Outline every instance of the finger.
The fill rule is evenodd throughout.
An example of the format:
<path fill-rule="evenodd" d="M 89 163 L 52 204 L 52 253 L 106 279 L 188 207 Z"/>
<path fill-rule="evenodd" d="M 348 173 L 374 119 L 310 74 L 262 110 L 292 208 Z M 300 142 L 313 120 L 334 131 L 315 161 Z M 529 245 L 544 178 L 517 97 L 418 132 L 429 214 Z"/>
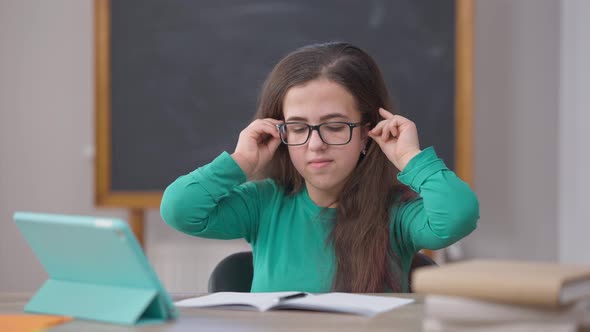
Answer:
<path fill-rule="evenodd" d="M 284 122 L 281 120 L 280 120 L 272 118 L 265 118 L 260 120 L 263 120 L 261 121 L 272 123 L 274 125 Z"/>
<path fill-rule="evenodd" d="M 371 134 L 376 135 L 380 135 L 383 127 L 387 124 L 388 120 L 381 120 L 370 132 Z"/>
<path fill-rule="evenodd" d="M 284 121 L 270 118 L 267 118 L 262 120 L 270 124 L 271 124 L 274 129 L 274 132 L 277 134 L 272 136 L 281 138 L 280 137 L 279 132 L 280 130 L 278 126 L 280 124 L 284 123 Z"/>
<path fill-rule="evenodd" d="M 394 138 L 398 137 L 399 133 L 399 127 L 398 129 L 399 123 L 393 118 L 388 125 L 388 126 L 387 130 L 390 132 L 392 137 Z"/>
<path fill-rule="evenodd" d="M 390 130 L 393 135 L 394 133 L 397 137 L 399 133 L 401 128 L 404 127 L 411 125 L 414 125 L 412 121 L 399 115 L 395 115 L 394 117 L 390 119 L 388 125 L 390 126 Z"/>
<path fill-rule="evenodd" d="M 390 130 L 392 122 L 391 118 L 390 120 L 387 121 L 387 122 L 382 129 L 381 138 L 384 141 L 386 141 L 389 137 L 391 133 Z"/>
<path fill-rule="evenodd" d="M 398 135 L 405 130 L 406 130 L 410 129 L 415 131 L 416 127 L 415 123 L 408 119 L 398 115 L 397 115 L 391 120 L 395 122 L 397 131 L 396 136 Z"/>
<path fill-rule="evenodd" d="M 400 115 L 394 115 L 395 120 L 401 123 L 412 122 L 412 121 L 407 118 L 404 117 Z"/>
<path fill-rule="evenodd" d="M 255 140 L 256 142 L 261 143 L 266 140 L 270 137 L 277 138 L 278 140 L 279 135 L 277 130 L 275 126 L 268 122 L 261 120 L 255 120 L 249 127 L 248 136 Z"/>
<path fill-rule="evenodd" d="M 283 123 L 283 121 L 271 118 L 265 118 L 263 119 L 257 119 L 252 122 L 251 125 L 256 125 L 265 124 L 263 123 L 269 124 L 275 126 L 278 124 Z"/>
<path fill-rule="evenodd" d="M 279 121 L 275 122 L 269 120 L 271 119 L 265 119 L 261 121 L 261 125 L 265 133 L 271 134 L 274 137 L 279 137 L 278 129 L 276 125 L 280 123 Z"/>
<path fill-rule="evenodd" d="M 275 141 L 280 141 L 280 139 L 275 129 L 274 131 L 269 132 L 271 133 L 265 132 L 261 133 L 257 140 L 258 144 L 266 145 L 270 143 L 268 142 Z"/>
<path fill-rule="evenodd" d="M 267 146 L 269 150 L 273 155 L 275 151 L 276 151 L 279 145 L 281 144 L 281 140 L 277 138 L 274 138 L 269 141 L 268 140 Z"/>
<path fill-rule="evenodd" d="M 405 127 L 410 125 L 411 126 L 415 126 L 414 122 L 404 117 L 399 115 L 395 115 L 393 119 L 392 117 L 392 121 L 396 121 L 395 122 L 399 128 Z"/>
<path fill-rule="evenodd" d="M 380 147 L 383 146 L 383 140 L 382 140 L 380 135 L 375 135 L 377 136 L 371 136 L 371 137 Z"/>
<path fill-rule="evenodd" d="M 265 122 L 265 124 L 272 135 L 274 137 L 278 138 L 279 136 L 279 132 L 277 127 L 276 125 L 280 122 L 275 123 L 268 121 L 269 122 Z"/>
<path fill-rule="evenodd" d="M 385 119 L 390 119 L 394 117 L 395 115 L 392 113 L 382 108 L 379 108 L 379 112 L 381 116 Z"/>

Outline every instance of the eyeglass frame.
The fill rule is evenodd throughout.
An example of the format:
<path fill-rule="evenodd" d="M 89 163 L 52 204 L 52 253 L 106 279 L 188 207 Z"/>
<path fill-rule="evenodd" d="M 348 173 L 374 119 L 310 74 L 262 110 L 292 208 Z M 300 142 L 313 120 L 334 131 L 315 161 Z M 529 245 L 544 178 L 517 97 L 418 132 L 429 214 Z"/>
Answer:
<path fill-rule="evenodd" d="M 327 145 L 345 145 L 349 143 L 352 139 L 352 132 L 354 128 L 361 126 L 361 122 L 351 123 L 352 122 L 337 121 L 327 122 L 321 123 L 317 125 L 311 125 L 304 122 L 295 121 L 293 122 L 287 122 L 276 124 L 276 127 L 279 132 L 279 135 L 282 143 L 288 146 L 300 146 L 308 143 L 313 131 L 316 130 L 322 142 Z M 349 126 L 349 139 L 344 143 L 339 143 L 335 144 L 331 143 L 327 143 L 322 136 L 320 131 L 320 127 L 327 124 L 345 124 Z M 287 124 L 300 124 L 304 125 L 308 127 L 308 133 L 307 137 L 303 143 L 293 144 L 287 143 L 283 137 L 282 130 Z"/>

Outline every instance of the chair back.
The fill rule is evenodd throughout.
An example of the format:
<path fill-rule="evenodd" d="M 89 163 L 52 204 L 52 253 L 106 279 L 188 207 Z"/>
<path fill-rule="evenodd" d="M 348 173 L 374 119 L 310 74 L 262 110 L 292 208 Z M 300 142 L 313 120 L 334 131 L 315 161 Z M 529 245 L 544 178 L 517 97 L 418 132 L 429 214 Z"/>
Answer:
<path fill-rule="evenodd" d="M 250 292 L 253 276 L 253 260 L 251 251 L 234 253 L 226 257 L 216 265 L 209 278 L 208 285 L 208 293 L 219 292 Z"/>
<path fill-rule="evenodd" d="M 408 282 L 409 292 L 413 292 L 412 287 L 412 275 L 415 270 L 422 267 L 427 266 L 436 266 L 437 264 L 433 259 L 426 255 L 422 253 L 418 252 L 414 256 L 412 260 L 410 271 L 408 278 Z"/>
<path fill-rule="evenodd" d="M 208 283 L 208 293 L 221 292 L 250 292 L 253 276 L 253 264 L 252 251 L 235 253 L 228 256 L 218 263 L 211 274 Z M 413 258 L 409 278 L 409 285 L 411 293 L 411 276 L 413 271 L 418 268 L 431 265 L 437 265 L 431 258 L 426 255 L 418 252 Z"/>

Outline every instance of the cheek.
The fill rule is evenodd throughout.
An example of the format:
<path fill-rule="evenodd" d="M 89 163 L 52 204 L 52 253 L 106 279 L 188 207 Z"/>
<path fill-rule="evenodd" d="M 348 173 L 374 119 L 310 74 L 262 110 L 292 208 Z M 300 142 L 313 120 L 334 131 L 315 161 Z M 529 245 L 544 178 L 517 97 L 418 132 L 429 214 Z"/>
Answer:
<path fill-rule="evenodd" d="M 290 158 L 292 163 L 299 172 L 301 173 L 302 170 L 305 162 L 304 155 L 305 150 L 300 147 L 288 147 L 288 150 Z"/>
<path fill-rule="evenodd" d="M 360 144 L 352 144 L 346 147 L 348 148 L 340 151 L 339 156 L 340 162 L 342 166 L 349 170 L 353 169 L 357 164 L 360 156 L 361 146 Z"/>
<path fill-rule="evenodd" d="M 361 137 L 360 133 L 355 133 L 351 141 L 347 146 L 349 153 L 353 154 L 360 153 L 364 144 L 364 143 Z"/>

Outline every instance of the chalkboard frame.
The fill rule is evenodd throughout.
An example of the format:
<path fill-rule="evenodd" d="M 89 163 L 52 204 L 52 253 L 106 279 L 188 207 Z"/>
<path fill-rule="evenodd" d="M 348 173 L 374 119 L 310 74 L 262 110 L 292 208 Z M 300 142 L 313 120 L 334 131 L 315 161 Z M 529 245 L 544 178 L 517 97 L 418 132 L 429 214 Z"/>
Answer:
<path fill-rule="evenodd" d="M 95 136 L 96 142 L 95 177 L 95 205 L 101 207 L 114 207 L 136 209 L 158 208 L 161 202 L 162 192 L 154 191 L 145 192 L 131 191 L 113 191 L 111 184 L 111 106 L 110 25 L 111 9 L 109 0 L 95 0 Z M 473 144 L 472 130 L 473 120 L 473 0 L 456 0 L 455 45 L 455 137 L 454 145 L 455 151 L 455 172 L 466 182 L 471 183 L 473 175 L 473 160 L 472 156 Z"/>

